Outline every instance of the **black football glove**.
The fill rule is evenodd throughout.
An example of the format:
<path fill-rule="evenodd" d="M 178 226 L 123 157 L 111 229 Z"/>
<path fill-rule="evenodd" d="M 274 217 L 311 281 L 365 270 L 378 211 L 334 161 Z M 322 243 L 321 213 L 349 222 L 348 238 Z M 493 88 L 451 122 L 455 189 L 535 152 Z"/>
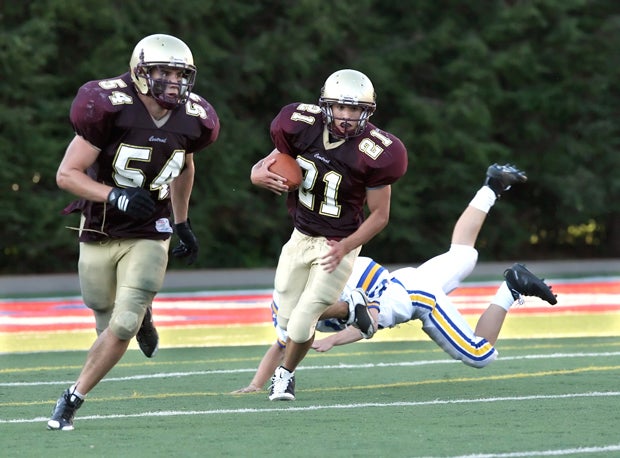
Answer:
<path fill-rule="evenodd" d="M 150 196 L 150 194 L 146 189 L 136 187 L 122 189 L 118 188 L 113 188 L 108 195 L 107 201 L 114 207 L 127 214 L 131 217 L 137 220 L 146 220 L 152 215 L 155 209 L 155 203 Z"/>
<path fill-rule="evenodd" d="M 186 222 L 175 224 L 175 230 L 180 240 L 179 244 L 172 250 L 173 256 L 180 258 L 187 258 L 187 264 L 190 265 L 196 261 L 198 253 L 199 247 L 198 241 L 193 232 L 188 218 Z"/>

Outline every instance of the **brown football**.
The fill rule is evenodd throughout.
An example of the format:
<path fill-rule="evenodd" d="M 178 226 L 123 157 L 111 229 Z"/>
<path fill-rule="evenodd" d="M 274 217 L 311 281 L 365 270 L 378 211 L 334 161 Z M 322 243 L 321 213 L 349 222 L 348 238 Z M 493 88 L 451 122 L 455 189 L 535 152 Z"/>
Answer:
<path fill-rule="evenodd" d="M 295 159 L 287 154 L 283 153 L 279 153 L 274 156 L 276 160 L 269 168 L 269 170 L 287 179 L 288 180 L 284 183 L 289 186 L 289 192 L 297 189 L 300 185 L 302 181 L 302 172 L 301 168 Z"/>

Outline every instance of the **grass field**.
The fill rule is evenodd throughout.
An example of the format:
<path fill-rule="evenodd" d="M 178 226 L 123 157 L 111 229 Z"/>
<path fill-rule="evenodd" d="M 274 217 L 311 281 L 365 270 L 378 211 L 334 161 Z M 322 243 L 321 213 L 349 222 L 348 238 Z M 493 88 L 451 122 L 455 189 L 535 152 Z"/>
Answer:
<path fill-rule="evenodd" d="M 82 456 L 91 457 L 145 456 L 214 457 L 305 456 L 484 457 L 586 456 L 620 456 L 620 337 L 593 337 L 533 339 L 504 339 L 499 342 L 500 359 L 485 369 L 477 370 L 452 361 L 430 341 L 370 341 L 335 349 L 325 354 L 310 353 L 297 372 L 296 402 L 269 402 L 265 393 L 230 395 L 230 391 L 247 384 L 265 350 L 265 345 L 163 348 L 154 360 L 146 360 L 137 350 L 130 350 L 118 366 L 95 388 L 77 414 L 75 432 L 54 432 L 45 430 L 46 420 L 59 394 L 73 381 L 84 359 L 84 351 L 9 353 L 0 355 L 0 444 L 3 456 L 38 457 Z"/>
<path fill-rule="evenodd" d="M 0 455 L 8 457 L 254 457 L 273 456 L 302 457 L 435 457 L 500 458 L 557 456 L 620 457 L 620 312 L 616 283 L 609 289 L 571 292 L 569 285 L 557 285 L 563 307 L 517 309 L 509 314 L 498 343 L 499 359 L 485 369 L 473 369 L 452 360 L 423 334 L 417 321 L 378 333 L 373 339 L 320 354 L 311 351 L 296 372 L 296 402 L 269 402 L 265 392 L 239 395 L 229 393 L 248 384 L 265 351 L 275 337 L 271 323 L 213 326 L 159 326 L 161 349 L 154 360 L 143 358 L 134 341 L 125 357 L 89 395 L 76 417 L 74 432 L 46 431 L 46 422 L 60 393 L 74 382 L 94 337 L 93 329 L 27 331 L 29 322 L 11 332 L 0 332 Z M 62 321 L 37 309 L 23 309 L 5 302 L 5 328 L 13 320 Z M 163 321 L 167 314 L 176 315 L 178 310 L 159 308 L 156 317 Z M 479 311 L 474 310 L 466 318 L 473 327 Z M 68 311 L 61 300 L 57 308 Z"/>

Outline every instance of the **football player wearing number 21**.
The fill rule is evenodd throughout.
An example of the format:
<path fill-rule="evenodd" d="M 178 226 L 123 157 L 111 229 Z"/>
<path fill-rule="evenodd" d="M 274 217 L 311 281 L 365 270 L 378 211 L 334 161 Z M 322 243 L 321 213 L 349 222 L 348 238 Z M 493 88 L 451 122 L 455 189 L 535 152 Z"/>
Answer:
<path fill-rule="evenodd" d="M 212 106 L 203 98 L 191 92 L 197 75 L 192 53 L 184 41 L 169 35 L 158 34 L 145 37 L 137 43 L 130 59 L 128 72 L 116 77 L 88 82 L 80 88 L 71 106 L 70 119 L 75 132 L 57 171 L 57 186 L 80 198 L 65 208 L 65 213 L 81 212 L 78 270 L 83 301 L 93 311 L 98 337 L 87 354 L 85 363 L 74 384 L 62 393 L 47 424 L 48 430 L 72 430 L 75 412 L 82 404 L 86 396 L 124 355 L 132 338 L 136 335 L 141 351 L 152 358 L 158 346 L 158 335 L 151 321 L 152 301 L 162 285 L 168 261 L 168 251 L 173 228 L 169 219 L 171 206 L 175 232 L 181 242 L 172 251 L 172 255 L 194 262 L 198 253 L 198 242 L 189 224 L 189 202 L 195 175 L 193 155 L 217 140 L 220 127 L 218 116 Z"/>
<path fill-rule="evenodd" d="M 274 286 L 280 301 L 277 322 L 287 331 L 288 337 L 283 363 L 274 373 L 269 393 L 269 400 L 295 400 L 295 370 L 313 344 L 316 322 L 324 310 L 337 300 L 352 272 L 354 262 L 363 246 L 389 224 L 391 187 L 407 170 L 407 150 L 395 135 L 382 130 L 368 121 L 376 109 L 376 97 L 373 85 L 365 74 L 351 69 L 342 69 L 326 78 L 318 103 L 294 103 L 284 106 L 272 122 L 270 131 L 275 149 L 252 167 L 250 179 L 253 184 L 279 194 L 289 191 L 282 177 L 268 170 L 274 161 L 273 154 L 283 153 L 295 157 L 305 175 L 301 185 L 295 192 L 288 193 L 287 204 L 294 226 L 291 237 L 282 248 L 275 275 Z M 369 212 L 365 218 L 365 206 Z"/>

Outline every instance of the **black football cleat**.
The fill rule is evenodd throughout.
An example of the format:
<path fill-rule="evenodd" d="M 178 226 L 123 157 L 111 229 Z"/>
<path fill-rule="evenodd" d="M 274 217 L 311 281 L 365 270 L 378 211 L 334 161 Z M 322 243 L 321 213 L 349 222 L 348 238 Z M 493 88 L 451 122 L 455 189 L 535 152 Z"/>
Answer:
<path fill-rule="evenodd" d="M 50 418 L 47 423 L 47 429 L 52 430 L 70 431 L 74 429 L 73 421 L 76 410 L 83 404 L 83 399 L 78 398 L 77 396 L 73 396 L 68 389 L 67 389 L 58 400 Z"/>
<path fill-rule="evenodd" d="M 149 306 L 146 311 L 142 324 L 136 336 L 139 347 L 142 353 L 148 358 L 152 358 L 157 353 L 159 340 L 158 333 L 153 323 L 152 314 L 152 308 Z"/>
<path fill-rule="evenodd" d="M 557 302 L 557 298 L 550 287 L 541 279 L 532 274 L 523 264 L 516 263 L 511 267 L 503 272 L 507 285 L 515 300 L 522 302 L 521 296 L 534 296 L 542 299 L 554 306 Z"/>
<path fill-rule="evenodd" d="M 375 324 L 368 308 L 369 303 L 366 295 L 362 289 L 359 288 L 352 291 L 350 297 L 351 302 L 354 306 L 354 315 L 353 326 L 359 329 L 364 339 L 368 339 L 372 338 L 375 332 Z"/>
<path fill-rule="evenodd" d="M 525 173 L 514 166 L 510 164 L 502 165 L 494 164 L 488 167 L 486 177 L 484 184 L 493 190 L 498 199 L 503 192 L 508 190 L 514 184 L 523 183 L 527 181 L 527 177 Z"/>
<path fill-rule="evenodd" d="M 291 401 L 295 400 L 295 379 L 294 372 L 292 373 L 287 370 L 284 367 L 280 366 L 275 370 L 275 372 L 271 379 L 271 384 L 269 388 L 269 394 L 268 399 L 272 401 L 278 400 Z"/>

